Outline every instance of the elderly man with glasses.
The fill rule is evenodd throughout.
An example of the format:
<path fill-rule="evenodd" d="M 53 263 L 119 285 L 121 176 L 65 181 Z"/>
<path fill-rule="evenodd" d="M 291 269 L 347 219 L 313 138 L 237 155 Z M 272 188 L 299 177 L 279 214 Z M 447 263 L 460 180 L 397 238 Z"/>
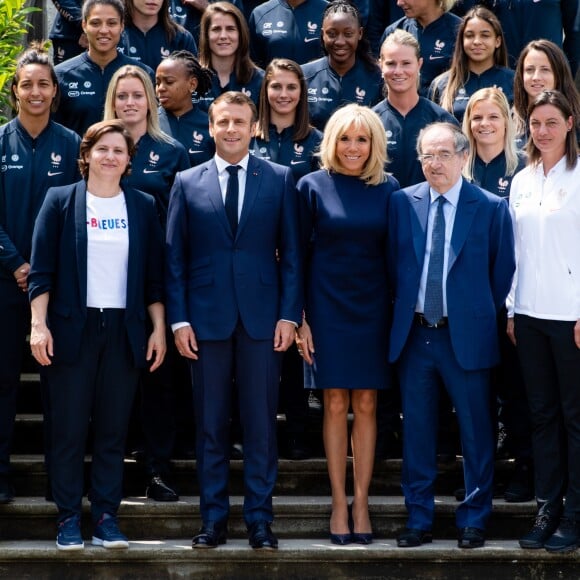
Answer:
<path fill-rule="evenodd" d="M 484 546 L 486 523 L 492 508 L 492 488 L 494 461 L 494 441 L 489 380 L 489 370 L 500 361 L 496 317 L 508 294 L 515 266 L 512 226 L 506 201 L 463 180 L 462 172 L 470 144 L 459 128 L 449 123 L 432 123 L 419 132 L 417 149 L 426 181 L 393 193 L 389 213 L 389 236 L 391 285 L 394 295 L 394 311 L 390 342 L 389 360 L 398 364 L 402 401 L 404 437 L 402 483 L 408 515 L 407 526 L 396 540 L 399 547 L 412 547 L 431 542 L 434 513 L 434 483 L 437 473 L 436 456 L 438 388 L 443 383 L 457 412 L 463 450 L 466 497 L 457 509 L 458 545 L 461 549 Z"/>

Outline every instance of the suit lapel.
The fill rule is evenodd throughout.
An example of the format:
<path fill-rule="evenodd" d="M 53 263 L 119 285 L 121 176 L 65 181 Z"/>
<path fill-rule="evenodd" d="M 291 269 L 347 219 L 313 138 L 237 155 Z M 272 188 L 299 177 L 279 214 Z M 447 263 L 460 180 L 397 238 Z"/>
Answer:
<path fill-rule="evenodd" d="M 128 263 L 127 280 L 126 303 L 126 312 L 129 312 L 129 305 L 135 304 L 137 272 L 137 265 L 140 260 L 140 238 L 139 234 L 141 229 L 140 225 L 139 216 L 136 206 L 136 199 L 129 188 L 124 192 L 127 214 L 127 219 L 129 226 L 129 242 Z"/>
<path fill-rule="evenodd" d="M 245 189 L 243 205 L 237 231 L 237 236 L 239 236 L 246 224 L 257 198 L 262 178 L 262 170 L 255 158 L 251 154 L 248 163 Z"/>
<path fill-rule="evenodd" d="M 226 231 L 233 238 L 233 233 L 229 224 L 225 211 L 225 207 L 220 187 L 217 168 L 215 160 L 212 160 L 202 174 L 199 185 L 202 191 L 204 190 L 208 192 L 209 199 L 213 206 L 219 220 Z"/>
<path fill-rule="evenodd" d="M 472 186 L 464 180 L 459 197 L 451 240 L 448 262 L 448 272 L 452 268 L 467 238 L 468 233 L 474 218 L 479 202 L 478 198 L 474 193 Z"/>
<path fill-rule="evenodd" d="M 83 180 L 77 183 L 75 190 L 75 234 L 78 281 L 80 292 L 80 301 L 83 309 L 86 309 L 87 289 L 87 246 L 88 242 L 87 233 L 86 187 L 86 182 Z"/>
<path fill-rule="evenodd" d="M 414 247 L 416 255 L 417 263 L 422 267 L 424 261 L 426 241 L 428 216 L 430 203 L 429 186 L 425 184 L 410 194 L 411 210 L 411 223 Z"/>

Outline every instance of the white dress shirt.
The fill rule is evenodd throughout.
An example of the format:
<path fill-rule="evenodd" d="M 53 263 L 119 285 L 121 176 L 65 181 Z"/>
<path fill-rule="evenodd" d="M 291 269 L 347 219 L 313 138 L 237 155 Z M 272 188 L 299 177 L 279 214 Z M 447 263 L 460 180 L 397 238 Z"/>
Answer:
<path fill-rule="evenodd" d="M 448 272 L 449 252 L 455 217 L 461 189 L 463 182 L 463 178 L 460 178 L 458 182 L 451 187 L 446 193 L 441 194 L 430 188 L 430 203 L 428 216 L 425 255 L 423 267 L 415 311 L 422 314 L 424 310 L 425 295 L 432 240 L 432 235 L 435 217 L 437 209 L 437 201 L 440 195 L 444 196 L 447 202 L 443 204 L 443 211 L 445 219 L 445 236 L 444 253 L 443 276 L 443 317 L 447 316 L 446 282 Z"/>
<path fill-rule="evenodd" d="M 225 207 L 225 202 L 228 180 L 230 175 L 227 169 L 230 165 L 236 165 L 240 168 L 238 171 L 238 182 L 239 186 L 238 201 L 238 223 L 240 218 L 245 194 L 245 189 L 247 173 L 247 169 L 249 158 L 249 153 L 241 160 L 235 164 L 227 162 L 216 154 L 214 158 L 217 167 L 219 183 L 223 201 Z"/>

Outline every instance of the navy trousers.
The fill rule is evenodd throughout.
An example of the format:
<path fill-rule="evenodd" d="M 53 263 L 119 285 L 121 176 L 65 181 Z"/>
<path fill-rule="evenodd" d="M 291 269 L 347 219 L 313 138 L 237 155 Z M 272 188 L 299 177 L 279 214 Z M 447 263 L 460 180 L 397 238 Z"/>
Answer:
<path fill-rule="evenodd" d="M 452 348 L 448 328 L 432 329 L 414 325 L 400 359 L 399 367 L 403 417 L 403 458 L 402 485 L 409 517 L 407 527 L 431 531 L 434 517 L 434 484 L 437 473 L 436 455 L 437 451 L 438 395 L 440 381 L 444 385 L 456 410 L 462 445 L 466 498 L 459 506 L 456 513 L 457 528 L 472 527 L 484 529 L 492 508 L 494 459 L 494 443 L 488 370 L 466 371 L 459 366 Z"/>
<path fill-rule="evenodd" d="M 230 440 L 229 436 L 232 390 L 237 387 L 244 449 L 244 479 L 245 493 L 243 511 L 244 520 L 248 526 L 259 520 L 273 521 L 272 496 L 277 474 L 276 417 L 280 376 L 281 354 L 273 351 L 273 340 L 253 340 L 239 322 L 232 336 L 222 341 L 198 341 L 199 359 L 192 362 L 193 396 L 197 430 L 196 441 L 197 470 L 200 489 L 200 506 L 202 519 L 205 524 L 212 522 L 225 522 L 229 515 L 228 481 Z"/>
<path fill-rule="evenodd" d="M 53 496 L 59 510 L 58 520 L 62 521 L 73 515 L 80 515 L 83 491 L 83 473 L 86 442 L 90 422 L 93 428 L 94 439 L 91 469 L 90 496 L 93 522 L 98 521 L 103 513 L 115 515 L 122 498 L 123 468 L 126 433 L 139 376 L 127 338 L 124 320 L 125 311 L 118 309 L 95 309 L 89 308 L 83 333 L 79 360 L 73 365 L 52 365 L 43 368 L 48 384 L 51 413 L 51 466 L 50 473 Z"/>

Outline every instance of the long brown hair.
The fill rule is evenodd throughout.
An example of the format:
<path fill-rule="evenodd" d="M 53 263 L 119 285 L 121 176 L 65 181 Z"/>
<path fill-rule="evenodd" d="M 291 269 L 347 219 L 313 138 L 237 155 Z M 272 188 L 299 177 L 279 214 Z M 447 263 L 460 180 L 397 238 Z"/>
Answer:
<path fill-rule="evenodd" d="M 496 37 L 501 39 L 501 44 L 494 50 L 494 66 L 508 67 L 508 55 L 503 30 L 497 17 L 489 10 L 482 6 L 476 6 L 467 12 L 459 27 L 453 55 L 450 66 L 448 81 L 446 86 L 441 94 L 440 103 L 442 107 L 453 114 L 453 102 L 459 90 L 468 81 L 470 74 L 468 57 L 463 47 L 463 38 L 466 27 L 470 20 L 478 18 L 488 23 L 493 30 Z"/>
<path fill-rule="evenodd" d="M 272 60 L 265 69 L 265 74 L 260 93 L 259 102 L 259 115 L 256 133 L 257 137 L 269 142 L 270 111 L 271 107 L 267 96 L 268 87 L 274 75 L 277 71 L 285 71 L 293 73 L 297 78 L 300 88 L 300 96 L 295 115 L 293 141 L 300 141 L 304 139 L 309 135 L 311 128 L 309 120 L 309 112 L 307 98 L 307 87 L 302 69 L 299 64 L 289 59 L 278 58 Z"/>
<path fill-rule="evenodd" d="M 564 94 L 569 102 L 572 109 L 576 126 L 580 126 L 580 96 L 574 82 L 567 59 L 562 50 L 554 43 L 545 39 L 530 41 L 520 54 L 516 65 L 514 83 L 514 113 L 517 125 L 517 129 L 520 134 L 525 132 L 528 118 L 528 96 L 525 90 L 523 81 L 524 65 L 525 59 L 531 50 L 543 52 L 549 60 L 554 78 L 554 89 Z"/>
<path fill-rule="evenodd" d="M 244 16 L 240 10 L 229 2 L 215 2 L 208 5 L 203 14 L 200 25 L 200 34 L 198 50 L 198 58 L 202 67 L 207 68 L 211 68 L 212 55 L 209 45 L 209 29 L 211 25 L 212 17 L 216 14 L 221 14 L 230 15 L 235 21 L 239 37 L 239 42 L 235 57 L 234 72 L 238 83 L 243 84 L 248 83 L 257 67 L 251 59 L 249 54 L 250 40 L 249 30 Z"/>

